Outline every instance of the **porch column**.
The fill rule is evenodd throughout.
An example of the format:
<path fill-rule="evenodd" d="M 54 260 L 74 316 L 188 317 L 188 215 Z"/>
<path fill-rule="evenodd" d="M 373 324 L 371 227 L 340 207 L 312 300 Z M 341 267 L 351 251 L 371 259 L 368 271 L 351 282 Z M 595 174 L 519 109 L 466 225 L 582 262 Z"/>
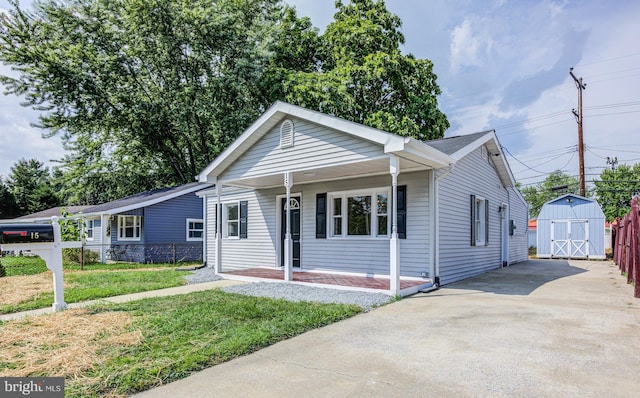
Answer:
<path fill-rule="evenodd" d="M 392 220 L 392 228 L 390 242 L 390 289 L 393 294 L 398 294 L 400 290 L 400 273 L 399 269 L 400 263 L 400 250 L 397 229 L 397 177 L 400 172 L 399 163 L 399 159 L 395 156 L 390 156 L 390 172 L 392 179 L 392 204 L 391 208 Z"/>
<path fill-rule="evenodd" d="M 290 196 L 292 184 L 291 172 L 284 172 L 284 183 L 286 190 L 286 202 L 285 206 L 286 216 L 285 228 L 284 251 L 284 281 L 292 281 L 292 245 L 290 227 L 291 222 L 290 213 Z"/>
<path fill-rule="evenodd" d="M 214 256 L 215 256 L 214 262 L 215 274 L 218 274 L 222 272 L 222 250 L 221 246 L 222 242 L 222 210 L 221 205 L 222 185 L 217 181 L 215 185 L 216 189 L 216 233 L 215 237 L 216 241 Z"/>
<path fill-rule="evenodd" d="M 106 264 L 106 257 L 107 247 L 110 243 L 110 237 L 111 236 L 107 237 L 107 222 L 110 222 L 110 217 L 102 213 L 100 216 L 101 223 L 100 246 L 100 260 L 102 264 Z"/>

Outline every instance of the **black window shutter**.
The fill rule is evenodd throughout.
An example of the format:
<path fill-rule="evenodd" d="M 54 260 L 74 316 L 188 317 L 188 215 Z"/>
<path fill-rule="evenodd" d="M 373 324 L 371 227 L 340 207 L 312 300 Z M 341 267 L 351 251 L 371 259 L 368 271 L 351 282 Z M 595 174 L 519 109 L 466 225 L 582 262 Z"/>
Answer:
<path fill-rule="evenodd" d="M 239 225 L 239 238 L 242 239 L 246 239 L 247 237 L 247 219 L 248 201 L 240 201 L 240 211 L 239 218 L 240 216 Z"/>
<path fill-rule="evenodd" d="M 215 210 L 215 220 L 214 231 L 214 235 L 215 237 L 218 231 L 219 218 L 218 217 L 218 207 L 216 203 Z"/>
<path fill-rule="evenodd" d="M 407 185 L 397 186 L 397 231 L 399 239 L 406 239 L 407 235 L 406 233 L 407 207 Z"/>
<path fill-rule="evenodd" d="M 489 246 L 489 201 L 485 199 L 485 232 L 485 246 Z"/>
<path fill-rule="evenodd" d="M 327 193 L 318 193 L 316 196 L 316 239 L 326 239 L 326 235 L 327 211 Z"/>
<path fill-rule="evenodd" d="M 470 205 L 471 203 L 470 209 L 471 207 L 470 214 L 471 221 L 470 223 L 471 227 L 470 242 L 471 246 L 476 246 L 476 196 L 474 195 L 470 195 Z"/>

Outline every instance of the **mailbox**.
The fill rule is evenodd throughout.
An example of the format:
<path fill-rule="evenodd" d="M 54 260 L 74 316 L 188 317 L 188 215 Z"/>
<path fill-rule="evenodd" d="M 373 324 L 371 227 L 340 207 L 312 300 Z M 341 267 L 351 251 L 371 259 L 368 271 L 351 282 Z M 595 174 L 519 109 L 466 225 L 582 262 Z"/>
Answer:
<path fill-rule="evenodd" d="M 5 224 L 0 226 L 0 244 L 6 244 L 42 243 L 54 242 L 54 238 L 53 225 L 49 224 Z"/>

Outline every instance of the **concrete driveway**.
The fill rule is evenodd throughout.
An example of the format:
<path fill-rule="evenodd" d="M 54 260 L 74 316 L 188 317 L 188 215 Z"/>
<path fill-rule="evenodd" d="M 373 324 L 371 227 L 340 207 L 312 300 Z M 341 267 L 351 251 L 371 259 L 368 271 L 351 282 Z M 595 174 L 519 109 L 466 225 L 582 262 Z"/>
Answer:
<path fill-rule="evenodd" d="M 362 315 L 299 336 L 140 395 L 150 397 L 427 397 L 434 396 L 477 397 L 634 397 L 640 396 L 640 299 L 633 298 L 632 288 L 620 274 L 616 266 L 607 262 L 557 261 L 529 261 L 450 285 L 429 294 L 418 294 Z"/>

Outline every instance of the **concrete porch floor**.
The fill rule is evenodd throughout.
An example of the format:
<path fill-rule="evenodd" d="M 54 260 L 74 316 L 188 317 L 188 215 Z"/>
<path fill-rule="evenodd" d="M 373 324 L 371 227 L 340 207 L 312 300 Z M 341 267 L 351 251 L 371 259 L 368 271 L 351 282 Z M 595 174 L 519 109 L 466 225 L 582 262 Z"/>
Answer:
<path fill-rule="evenodd" d="M 330 285 L 351 288 L 381 290 L 386 291 L 390 291 L 390 279 L 383 277 L 372 277 L 308 271 L 297 271 L 293 270 L 293 282 Z M 239 270 L 222 271 L 221 276 L 226 277 L 234 277 L 277 280 L 284 281 L 284 270 L 281 269 L 256 267 Z M 401 279 L 400 283 L 401 295 L 406 295 L 415 293 L 421 286 L 430 285 L 430 280 Z"/>

